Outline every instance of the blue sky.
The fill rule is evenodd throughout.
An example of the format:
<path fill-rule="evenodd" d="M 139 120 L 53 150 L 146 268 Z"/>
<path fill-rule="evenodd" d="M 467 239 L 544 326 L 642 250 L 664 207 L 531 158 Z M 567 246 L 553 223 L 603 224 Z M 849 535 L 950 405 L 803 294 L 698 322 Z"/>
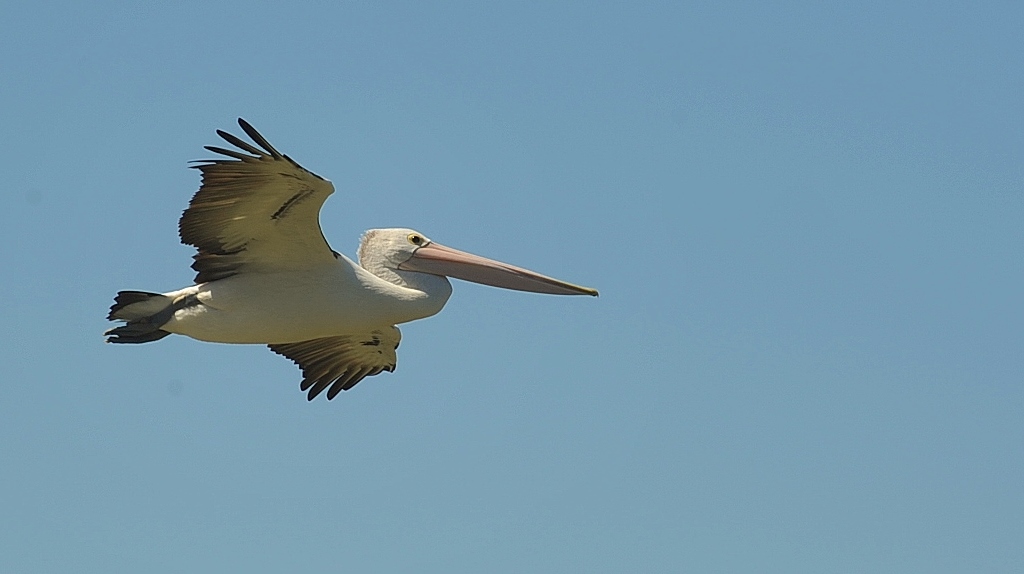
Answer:
<path fill-rule="evenodd" d="M 4 319 L 0 324 L 0 570 L 20 572 L 342 571 L 365 572 L 1018 572 L 1024 569 L 1024 315 L 1023 228 L 1024 48 L 1018 36 L 1024 12 L 1016 3 L 880 2 L 849 6 L 818 3 L 258 3 L 54 3 L 5 4 L 0 27 L 0 154 L 5 215 L 0 231 Z M 363 229 L 411 226 L 440 242 L 601 289 L 600 299 L 525 295 L 460 282 L 441 315 L 404 326 L 397 372 L 370 378 L 335 400 L 306 403 L 294 365 L 261 347 L 204 344 L 177 336 L 139 347 L 102 344 L 105 313 L 117 289 L 171 290 L 190 284 L 190 250 L 177 242 L 176 221 L 199 182 L 189 164 L 241 115 L 275 145 L 337 186 L 320 219 L 332 247 L 352 256 Z"/>

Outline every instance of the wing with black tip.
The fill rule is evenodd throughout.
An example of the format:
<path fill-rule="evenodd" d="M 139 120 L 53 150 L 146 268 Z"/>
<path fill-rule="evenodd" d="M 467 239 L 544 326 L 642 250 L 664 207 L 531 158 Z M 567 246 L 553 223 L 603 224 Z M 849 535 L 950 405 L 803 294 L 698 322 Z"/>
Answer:
<path fill-rule="evenodd" d="M 268 345 L 271 350 L 290 359 L 300 367 L 304 377 L 300 386 L 301 390 L 306 391 L 308 400 L 312 400 L 326 389 L 328 401 L 332 399 L 343 390 L 349 390 L 365 377 L 376 375 L 384 371 L 393 371 L 397 363 L 396 350 L 402 337 L 398 328 L 390 327 L 373 331 L 364 336 L 334 336 L 295 343 L 275 344 Z"/>
<path fill-rule="evenodd" d="M 197 271 L 196 283 L 208 282 L 249 271 L 261 273 L 309 268 L 334 262 L 335 255 L 323 236 L 319 223 L 319 212 L 324 202 L 335 189 L 330 182 L 303 168 L 286 155 L 280 153 L 248 123 L 239 118 L 239 125 L 254 142 L 255 146 L 231 134 L 218 130 L 218 135 L 238 150 L 207 146 L 208 150 L 226 157 L 199 161 L 195 167 L 202 172 L 202 185 L 179 220 L 179 231 L 182 243 L 197 247 L 193 269 Z"/>

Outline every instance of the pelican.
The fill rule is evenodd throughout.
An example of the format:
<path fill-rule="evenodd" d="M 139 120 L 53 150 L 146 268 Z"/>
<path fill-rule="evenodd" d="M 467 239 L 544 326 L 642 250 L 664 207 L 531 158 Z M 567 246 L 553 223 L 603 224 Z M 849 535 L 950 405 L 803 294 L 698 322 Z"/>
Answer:
<path fill-rule="evenodd" d="M 107 320 L 124 322 L 104 333 L 108 343 L 148 343 L 175 333 L 208 342 L 269 345 L 270 350 L 293 361 L 303 372 L 300 387 L 310 401 L 325 390 L 328 401 L 365 378 L 396 369 L 400 333 L 396 325 L 438 314 L 453 293 L 449 277 L 507 289 L 561 295 L 598 295 L 598 291 L 438 244 L 416 230 L 403 228 L 373 229 L 361 236 L 357 263 L 330 248 L 319 225 L 319 210 L 335 189 L 331 182 L 309 171 L 279 151 L 241 117 L 237 123 L 256 145 L 221 130 L 216 133 L 238 150 L 206 145 L 205 149 L 225 157 L 194 162 L 201 173 L 201 184 L 178 222 L 181 242 L 197 249 L 192 268 L 196 273 L 193 285 L 167 293 L 128 290 L 117 292 Z"/>

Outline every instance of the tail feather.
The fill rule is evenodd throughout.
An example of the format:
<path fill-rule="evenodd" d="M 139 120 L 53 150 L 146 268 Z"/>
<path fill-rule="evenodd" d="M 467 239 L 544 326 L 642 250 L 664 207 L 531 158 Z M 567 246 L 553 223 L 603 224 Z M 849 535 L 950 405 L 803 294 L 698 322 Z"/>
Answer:
<path fill-rule="evenodd" d="M 172 303 L 171 299 L 161 294 L 148 292 L 127 290 L 118 292 L 107 316 L 107 320 L 121 320 L 128 321 L 137 320 L 158 313 Z"/>
<path fill-rule="evenodd" d="M 159 328 L 170 320 L 176 308 L 173 299 L 162 294 L 137 291 L 121 291 L 117 295 L 108 315 L 108 320 L 126 320 L 126 324 L 110 329 L 104 333 L 109 343 L 143 343 L 161 339 L 172 333 Z"/>
<path fill-rule="evenodd" d="M 154 341 L 161 339 L 171 334 L 170 332 L 160 329 L 149 324 L 137 323 L 130 323 L 125 325 L 110 329 L 103 334 L 107 337 L 106 342 L 111 343 L 142 343 Z"/>

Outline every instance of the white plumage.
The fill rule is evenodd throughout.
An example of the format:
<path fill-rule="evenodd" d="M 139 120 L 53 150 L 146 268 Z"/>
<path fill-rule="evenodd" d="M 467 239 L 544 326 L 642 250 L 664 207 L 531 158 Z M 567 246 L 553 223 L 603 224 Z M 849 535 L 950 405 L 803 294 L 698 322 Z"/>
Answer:
<path fill-rule="evenodd" d="M 172 333 L 212 342 L 264 344 L 297 363 L 303 372 L 302 388 L 311 400 L 326 389 L 328 400 L 365 378 L 395 368 L 400 333 L 394 325 L 437 314 L 452 294 L 448 276 L 505 288 L 545 293 L 598 295 L 596 291 L 439 245 L 414 230 L 401 228 L 369 230 L 361 241 L 358 264 L 329 248 L 319 225 L 319 210 L 335 187 L 278 151 L 242 118 L 239 124 L 259 148 L 218 129 L 218 135 L 241 151 L 209 146 L 205 148 L 228 158 L 198 161 L 203 183 L 179 221 L 181 241 L 198 249 L 194 257 L 195 285 L 164 294 L 124 290 L 117 295 L 107 318 L 125 323 L 106 332 L 108 343 L 139 343 L 157 340 Z"/>

